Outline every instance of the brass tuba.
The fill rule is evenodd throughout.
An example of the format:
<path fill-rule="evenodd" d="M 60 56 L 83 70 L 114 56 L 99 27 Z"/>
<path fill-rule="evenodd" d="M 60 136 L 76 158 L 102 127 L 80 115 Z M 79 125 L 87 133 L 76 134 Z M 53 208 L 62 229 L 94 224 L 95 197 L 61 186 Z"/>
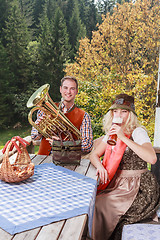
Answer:
<path fill-rule="evenodd" d="M 28 115 L 28 119 L 31 125 L 37 129 L 39 133 L 40 133 L 46 138 L 52 138 L 52 136 L 61 137 L 62 133 L 63 134 L 63 138 L 65 141 L 68 140 L 73 140 L 75 135 L 78 140 L 82 138 L 80 132 L 70 121 L 63 113 L 55 104 L 52 100 L 48 93 L 50 86 L 49 84 L 46 84 L 42 86 L 36 91 L 35 91 L 29 99 L 27 103 L 27 107 L 29 108 L 33 107 L 29 113 Z M 35 111 L 38 111 L 36 110 L 41 110 L 44 114 L 42 119 L 39 124 L 37 124 L 32 120 L 32 116 Z"/>

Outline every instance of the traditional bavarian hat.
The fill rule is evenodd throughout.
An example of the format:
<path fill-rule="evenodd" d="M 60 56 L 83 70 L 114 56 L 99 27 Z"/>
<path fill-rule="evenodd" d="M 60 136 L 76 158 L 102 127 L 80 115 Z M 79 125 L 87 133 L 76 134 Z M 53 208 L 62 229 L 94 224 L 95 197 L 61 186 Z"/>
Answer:
<path fill-rule="evenodd" d="M 130 96 L 126 94 L 122 93 L 122 94 L 117 95 L 115 100 L 112 105 L 108 110 L 109 112 L 109 110 L 120 109 L 125 109 L 129 111 L 131 111 L 136 115 L 137 115 L 135 111 L 134 98 L 133 96 Z"/>

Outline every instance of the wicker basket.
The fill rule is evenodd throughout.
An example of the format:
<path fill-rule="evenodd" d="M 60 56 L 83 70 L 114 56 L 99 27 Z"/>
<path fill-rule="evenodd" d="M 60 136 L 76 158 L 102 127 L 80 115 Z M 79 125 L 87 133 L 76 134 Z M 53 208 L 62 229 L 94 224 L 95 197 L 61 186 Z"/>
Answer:
<path fill-rule="evenodd" d="M 27 142 L 23 139 L 19 137 L 14 137 L 10 140 L 12 141 L 7 142 L 6 146 L 4 148 L 5 153 L 4 157 L 0 170 L 0 179 L 6 182 L 19 182 L 27 179 L 33 175 L 34 173 L 34 165 L 31 161 L 30 157 L 26 149 L 26 144 Z M 17 149 L 17 156 L 15 161 L 14 164 L 11 164 L 9 160 L 9 151 L 13 149 L 13 147 L 14 145 Z M 19 146 L 15 143 L 18 141 L 19 141 Z"/>

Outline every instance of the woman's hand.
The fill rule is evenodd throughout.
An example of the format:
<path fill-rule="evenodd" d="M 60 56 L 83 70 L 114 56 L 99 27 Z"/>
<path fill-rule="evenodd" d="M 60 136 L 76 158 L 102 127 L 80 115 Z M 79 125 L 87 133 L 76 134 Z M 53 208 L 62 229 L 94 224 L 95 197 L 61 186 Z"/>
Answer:
<path fill-rule="evenodd" d="M 110 129 L 108 133 L 110 135 L 116 134 L 118 138 L 122 140 L 123 137 L 125 136 L 123 131 L 122 127 L 116 124 L 113 124 Z"/>
<path fill-rule="evenodd" d="M 98 167 L 97 166 L 97 170 L 96 175 L 99 176 L 100 180 L 100 183 L 104 184 L 107 183 L 108 178 L 108 174 L 106 169 L 105 169 L 101 163 L 100 163 Z"/>
<path fill-rule="evenodd" d="M 122 141 L 131 149 L 142 159 L 147 162 L 154 165 L 157 160 L 156 154 L 153 148 L 151 143 L 147 142 L 141 145 L 140 145 L 127 137 L 125 135 L 123 131 L 123 127 L 117 126 L 119 125 L 114 124 L 109 131 L 109 135 L 116 134 L 117 134 L 117 137 Z"/>
<path fill-rule="evenodd" d="M 104 167 L 101 162 L 100 157 L 104 155 L 107 145 L 107 143 L 106 143 L 102 141 L 101 141 L 98 146 L 94 151 L 93 149 L 90 155 L 90 160 L 91 162 L 95 167 L 97 171 L 96 170 L 96 175 L 99 176 L 100 182 L 104 184 L 105 183 L 106 183 L 108 179 L 108 175 L 107 171 Z"/>

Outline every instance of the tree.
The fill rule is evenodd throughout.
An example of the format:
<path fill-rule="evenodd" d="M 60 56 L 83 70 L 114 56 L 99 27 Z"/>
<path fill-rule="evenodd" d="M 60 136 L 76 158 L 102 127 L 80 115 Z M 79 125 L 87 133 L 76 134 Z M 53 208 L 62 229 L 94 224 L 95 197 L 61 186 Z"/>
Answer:
<path fill-rule="evenodd" d="M 97 30 L 97 27 L 96 26 L 98 22 L 98 15 L 96 7 L 94 3 L 94 0 L 90 1 L 89 1 L 87 6 L 85 6 L 85 15 L 86 15 L 84 20 L 83 23 L 85 24 L 86 28 L 86 34 L 87 32 L 86 36 L 90 39 L 92 38 L 92 31 Z"/>
<path fill-rule="evenodd" d="M 43 8 L 44 6 L 45 0 L 34 0 L 33 3 L 34 7 L 33 8 L 33 21 L 32 28 L 34 32 L 34 36 L 33 34 L 34 37 L 38 37 L 38 36 L 40 32 L 39 30 L 40 26 L 39 27 L 40 22 L 39 21 L 41 20 L 39 20 L 43 12 Z M 35 38 L 34 39 L 35 41 Z"/>
<path fill-rule="evenodd" d="M 26 23 L 28 30 L 30 29 L 30 31 L 33 24 L 33 0 L 19 0 L 20 5 L 21 9 L 21 11 L 24 17 L 25 17 Z"/>
<path fill-rule="evenodd" d="M 29 57 L 27 51 L 27 46 L 29 42 L 29 37 L 25 21 L 23 16 L 20 10 L 18 2 L 15 0 L 12 4 L 10 8 L 10 13 L 6 22 L 6 28 L 4 29 L 6 44 L 6 49 L 9 59 L 10 67 L 15 77 L 15 83 L 14 83 L 16 87 L 18 92 L 26 91 L 25 90 L 28 84 L 29 64 Z"/>
<path fill-rule="evenodd" d="M 0 43 L 0 103 L 1 101 L 0 108 L 0 128 L 4 128 L 9 126 L 8 125 L 12 122 L 14 114 L 12 101 L 13 99 L 13 88 L 14 76 L 11 72 L 9 66 L 9 59 L 8 59 L 6 51 L 1 42 Z"/>
<path fill-rule="evenodd" d="M 113 13 L 113 9 L 118 1 L 114 0 L 98 0 L 97 3 L 97 5 L 99 12 L 105 15 L 109 12 L 112 13 Z M 120 2 L 119 2 L 120 4 L 122 3 Z"/>
<path fill-rule="evenodd" d="M 78 49 L 79 45 L 79 40 L 85 36 L 86 36 L 86 31 L 85 27 L 81 22 L 79 15 L 79 12 L 78 5 L 75 4 L 72 14 L 71 18 L 70 18 L 68 31 L 69 33 L 69 41 L 71 45 L 72 49 L 71 59 L 74 59 L 74 57 Z"/>
<path fill-rule="evenodd" d="M 11 125 L 18 121 L 22 120 L 21 115 L 21 107 L 17 108 L 17 98 L 21 98 L 21 95 L 23 95 L 32 81 L 32 78 L 30 78 L 32 70 L 31 62 L 30 61 L 27 47 L 30 39 L 25 20 L 18 1 L 14 0 L 10 5 L 8 18 L 5 23 L 5 27 L 3 30 L 5 38 L 5 49 L 7 56 L 9 68 L 14 77 L 14 81 L 10 77 L 7 82 L 7 83 L 10 88 L 8 89 L 12 90 L 11 94 L 12 98 L 12 105 L 11 103 L 12 111 L 12 117 L 13 121 L 9 123 L 12 124 Z M 6 110 L 6 114 L 8 114 L 7 109 Z"/>
<path fill-rule="evenodd" d="M 136 2 L 133 0 L 134 1 L 130 0 L 98 0 L 97 2 L 96 0 L 96 5 L 98 9 L 98 12 L 102 14 L 106 15 L 108 12 L 112 14 L 113 12 L 113 10 L 117 3 L 120 4 L 124 4 L 122 3 L 129 2 L 127 3 L 132 2 Z"/>
<path fill-rule="evenodd" d="M 154 114 L 156 93 L 156 89 L 158 65 L 159 23 L 158 24 L 159 5 L 158 0 L 154 0 L 154 7 L 152 1 L 148 0 L 144 0 L 142 1 L 137 1 L 134 3 L 125 3 L 122 5 L 117 5 L 112 14 L 108 13 L 105 17 L 103 15 L 103 22 L 99 26 L 98 30 L 94 32 L 91 42 L 86 38 L 81 40 L 78 54 L 75 63 L 67 65 L 66 74 L 70 73 L 71 74 L 76 75 L 80 82 L 80 93 L 78 96 L 77 102 L 88 111 L 94 120 L 93 122 L 94 126 L 102 120 L 102 116 L 105 114 L 116 94 L 123 92 L 134 95 L 136 103 L 136 110 L 140 120 L 147 128 L 151 137 L 153 137 L 154 127 Z"/>
<path fill-rule="evenodd" d="M 1 5 L 0 10 L 0 38 L 3 45 L 5 45 L 4 36 L 5 35 L 3 31 L 3 29 L 5 26 L 5 24 L 8 14 L 10 3 L 12 0 L 6 1 L 8 0 L 0 0 L 0 7 Z"/>
<path fill-rule="evenodd" d="M 74 8 L 76 4 L 78 4 L 77 0 L 68 0 L 66 6 L 64 14 L 65 19 L 67 27 L 68 29 L 69 25 L 70 19 L 72 15 L 73 11 Z"/>
<path fill-rule="evenodd" d="M 51 95 L 53 95 L 55 99 L 55 100 L 59 99 L 59 93 L 60 79 L 63 77 L 64 73 L 64 68 L 67 61 L 68 61 L 70 48 L 66 26 L 62 11 L 58 8 L 57 7 L 55 14 L 55 15 L 51 21 L 49 21 L 46 14 L 44 12 L 43 20 L 41 26 L 42 32 L 40 37 L 39 56 L 39 65 L 38 63 L 39 70 L 39 74 L 38 79 L 40 84 L 49 83 L 51 86 Z"/>
<path fill-rule="evenodd" d="M 32 89 L 38 88 L 47 81 L 51 86 L 50 92 L 53 96 L 55 100 L 59 100 L 59 90 L 60 80 L 64 75 L 64 70 L 67 63 L 75 58 L 79 45 L 79 40 L 86 36 L 86 24 L 87 26 L 87 35 L 91 38 L 92 31 L 95 27 L 96 23 L 96 9 L 93 5 L 93 0 L 11 0 L 0 0 L 1 7 L 0 10 L 0 37 L 3 49 L 6 54 L 6 59 L 8 66 L 8 70 L 13 78 L 8 76 L 8 80 L 6 84 L 12 91 L 13 96 L 12 99 L 14 106 L 11 104 L 15 121 L 20 120 L 24 122 L 26 114 L 26 100 Z M 3 99 L 8 99 L 8 94 L 4 92 Z M 4 107 L 5 114 L 7 115 L 8 108 Z M 7 75 L 7 71 L 4 66 L 4 75 Z M 69 32 L 71 36 L 69 39 Z M 5 84 L 3 88 L 5 90 Z"/>

